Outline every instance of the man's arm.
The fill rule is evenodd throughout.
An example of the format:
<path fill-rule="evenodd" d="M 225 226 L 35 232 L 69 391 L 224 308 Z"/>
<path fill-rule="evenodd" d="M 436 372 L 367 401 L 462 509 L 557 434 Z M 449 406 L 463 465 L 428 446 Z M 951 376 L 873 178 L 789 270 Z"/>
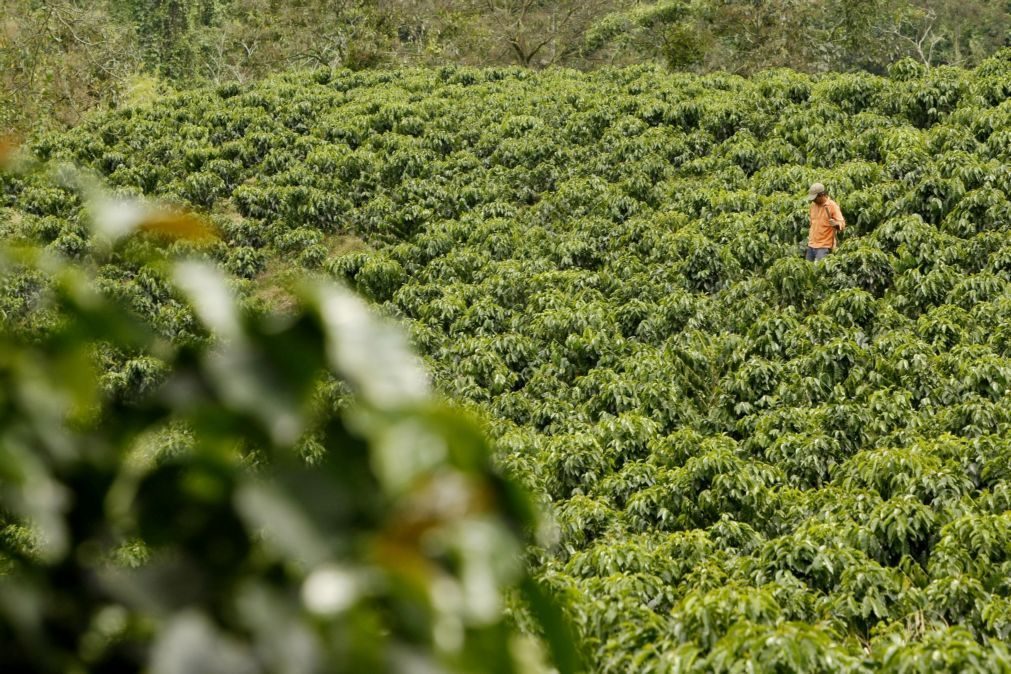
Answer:
<path fill-rule="evenodd" d="M 833 202 L 829 204 L 829 221 L 833 226 L 837 227 L 839 231 L 843 231 L 845 229 L 846 223 L 840 208 L 837 203 Z"/>

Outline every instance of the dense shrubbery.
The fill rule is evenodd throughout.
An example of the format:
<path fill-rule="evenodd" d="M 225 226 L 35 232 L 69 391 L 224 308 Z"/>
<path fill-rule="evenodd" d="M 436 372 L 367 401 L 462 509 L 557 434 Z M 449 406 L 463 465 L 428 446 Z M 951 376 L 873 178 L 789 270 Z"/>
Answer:
<path fill-rule="evenodd" d="M 537 642 L 518 633 L 506 610 L 542 635 L 561 671 L 576 671 L 578 657 L 558 606 L 523 568 L 522 539 L 535 531 L 538 521 L 525 493 L 490 469 L 487 439 L 473 420 L 431 399 L 429 380 L 401 334 L 379 320 L 350 291 L 318 279 L 304 281 L 283 311 L 242 310 L 220 271 L 200 262 L 171 260 L 140 244 L 145 239 L 207 234 L 195 218 L 93 197 L 99 233 L 85 232 L 106 272 L 136 264 L 135 287 L 33 246 L 0 247 L 0 284 L 7 296 L 0 340 L 0 664 L 6 672 L 345 672 L 424 670 L 517 672 L 546 671 Z M 175 302 L 195 335 L 165 334 L 158 318 Z M 123 240 L 129 229 L 150 230 Z M 23 320 L 41 313 L 47 321 Z"/>
<path fill-rule="evenodd" d="M 530 551 L 533 571 L 565 599 L 590 658 L 601 671 L 730 671 L 741 658 L 771 671 L 1008 671 L 1011 615 L 1008 447 L 1011 357 L 1008 143 L 1011 107 L 996 91 L 1011 77 L 1011 55 L 1003 52 L 974 71 L 896 66 L 888 78 L 859 75 L 806 76 L 775 70 L 748 80 L 722 74 L 699 78 L 640 68 L 591 73 L 464 70 L 286 76 L 256 87 L 175 97 L 147 111 L 127 111 L 35 144 L 45 158 L 88 163 L 118 186 L 202 205 L 221 226 L 225 243 L 204 253 L 234 273 L 255 302 L 257 284 L 281 268 L 298 264 L 343 278 L 406 323 L 442 391 L 482 413 L 502 467 L 534 491 L 557 518 L 556 541 Z M 79 235 L 74 194 L 8 178 L 2 187 L 5 236 L 37 239 L 89 260 Z M 807 222 L 803 191 L 815 179 L 827 182 L 850 221 L 840 251 L 815 267 L 798 257 Z M 173 300 L 137 270 L 118 264 L 103 269 L 132 301 L 171 309 Z M 43 320 L 29 311 L 40 279 L 25 276 L 4 291 L 4 312 L 26 324 Z M 338 239 L 352 235 L 369 243 L 342 255 Z M 187 323 L 166 313 L 157 325 L 183 331 Z"/>

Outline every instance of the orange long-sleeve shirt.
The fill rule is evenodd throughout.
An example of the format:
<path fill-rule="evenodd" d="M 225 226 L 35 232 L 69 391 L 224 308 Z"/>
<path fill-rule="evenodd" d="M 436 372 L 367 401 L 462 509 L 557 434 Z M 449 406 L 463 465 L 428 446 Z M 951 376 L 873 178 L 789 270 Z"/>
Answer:
<path fill-rule="evenodd" d="M 822 206 L 812 202 L 810 206 L 810 227 L 808 239 L 808 246 L 814 248 L 835 248 L 836 228 L 829 224 L 830 219 L 841 223 L 837 231 L 842 231 L 845 227 L 845 220 L 838 204 L 831 199 L 827 199 Z"/>

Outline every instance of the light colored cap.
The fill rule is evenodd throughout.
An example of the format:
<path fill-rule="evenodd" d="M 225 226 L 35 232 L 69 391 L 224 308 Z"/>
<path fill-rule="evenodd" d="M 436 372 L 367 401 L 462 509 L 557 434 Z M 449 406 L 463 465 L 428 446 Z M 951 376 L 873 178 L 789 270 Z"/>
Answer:
<path fill-rule="evenodd" d="M 815 183 L 810 186 L 807 198 L 808 202 L 813 201 L 817 198 L 817 196 L 827 191 L 823 183 Z"/>

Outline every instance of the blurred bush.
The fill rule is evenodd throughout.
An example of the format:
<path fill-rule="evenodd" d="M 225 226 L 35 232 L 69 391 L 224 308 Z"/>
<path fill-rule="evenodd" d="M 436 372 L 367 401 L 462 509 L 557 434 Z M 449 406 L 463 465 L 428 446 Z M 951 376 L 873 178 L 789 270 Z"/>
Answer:
<path fill-rule="evenodd" d="M 35 247 L 0 250 L 0 289 L 11 292 L 17 278 L 37 278 L 27 312 L 47 310 L 54 318 L 42 324 L 3 320 L 0 330 L 0 670 L 28 672 L 193 672 L 538 671 L 548 659 L 536 638 L 520 635 L 506 609 L 543 634 L 562 672 L 578 668 L 574 647 L 553 600 L 528 577 L 521 557 L 523 540 L 537 524 L 524 494 L 490 470 L 485 439 L 475 423 L 431 398 L 426 375 L 398 332 L 378 321 L 350 291 L 320 282 L 304 281 L 295 307 L 282 315 L 244 312 L 220 272 L 199 262 L 145 261 L 163 270 L 167 289 L 187 304 L 200 337 L 172 342 L 106 292 L 91 269 Z M 83 194 L 96 204 L 95 250 L 152 252 L 153 246 L 126 246 L 132 238 L 206 236 L 188 215 L 177 216 Z M 132 355 L 111 380 L 98 366 L 115 353 Z"/>

